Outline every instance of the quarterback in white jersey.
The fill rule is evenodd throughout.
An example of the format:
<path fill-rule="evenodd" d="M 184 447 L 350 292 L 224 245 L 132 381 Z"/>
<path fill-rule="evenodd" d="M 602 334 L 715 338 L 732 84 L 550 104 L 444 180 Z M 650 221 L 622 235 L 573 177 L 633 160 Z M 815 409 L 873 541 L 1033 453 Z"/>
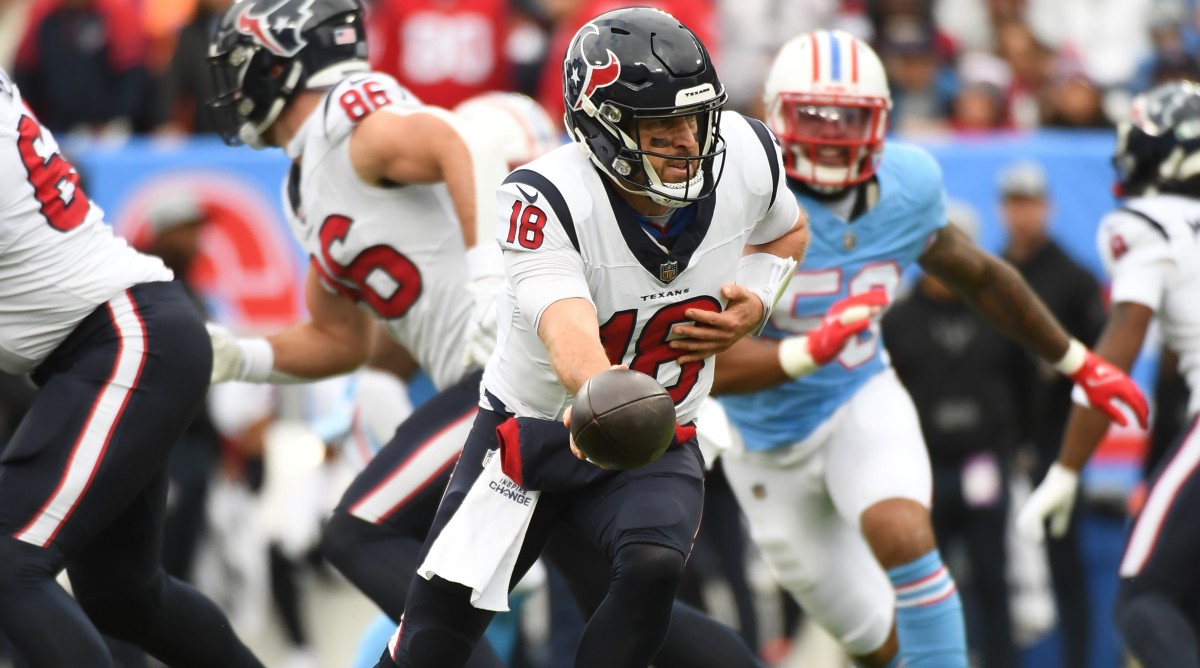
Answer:
<path fill-rule="evenodd" d="M 691 31 L 664 12 L 638 7 L 604 13 L 579 29 L 563 61 L 567 131 L 575 141 L 511 173 L 498 193 L 498 240 L 504 252 L 506 285 L 498 312 L 498 347 L 485 368 L 480 409 L 433 526 L 399 626 L 378 665 L 453 668 L 464 663 L 495 611 L 503 608 L 509 584 L 518 581 L 558 525 L 566 523 L 603 550 L 612 567 L 606 595 L 589 621 L 577 650 L 576 667 L 641 668 L 651 663 L 668 632 L 671 604 L 700 519 L 704 475 L 691 421 L 712 383 L 712 356 L 762 324 L 807 242 L 807 229 L 795 199 L 782 196 L 781 154 L 765 125 L 722 110 L 726 96 L 706 50 Z M 673 397 L 680 426 L 672 445 L 656 462 L 630 471 L 604 471 L 576 457 L 567 428 L 572 397 L 587 380 L 617 363 L 656 378 Z"/>
<path fill-rule="evenodd" d="M 160 260 L 134 251 L 105 224 L 102 211 L 83 192 L 78 174 L 61 153 L 54 137 L 39 122 L 5 72 L 0 69 L 0 371 L 30 375 L 41 390 L 0 458 L 0 629 L 25 660 L 36 666 L 114 666 L 100 632 L 134 643 L 168 664 L 182 666 L 262 666 L 230 630 L 229 621 L 208 599 L 168 576 L 160 563 L 169 453 L 204 400 L 212 360 L 201 318 L 182 287 Z M 75 597 L 68 596 L 54 579 L 66 568 Z"/>
<path fill-rule="evenodd" d="M 1200 667 L 1200 648 L 1193 614 L 1195 597 L 1200 591 L 1200 532 L 1195 521 L 1195 510 L 1200 503 L 1200 433 L 1196 422 L 1200 413 L 1200 87 L 1188 82 L 1166 83 L 1133 99 L 1130 120 L 1119 127 L 1115 158 L 1119 190 L 1126 199 L 1100 222 L 1096 246 L 1111 277 L 1112 312 L 1096 350 L 1124 370 L 1133 366 L 1151 323 L 1156 321 L 1165 346 L 1178 354 L 1178 368 L 1190 390 L 1187 431 L 1150 476 L 1147 499 L 1129 531 L 1119 574 L 1121 578 L 1113 614 L 1126 646 L 1144 667 Z M 1030 538 L 1041 540 L 1047 518 L 1052 536 L 1066 532 L 1078 486 L 1078 473 L 1103 437 L 1109 425 L 1107 417 L 1075 407 L 1068 423 L 1059 458 L 1018 515 L 1018 528 Z"/>
<path fill-rule="evenodd" d="M 690 309 L 720 313 L 730 301 L 720 290 L 736 270 L 746 246 L 769 242 L 790 231 L 795 224 L 797 207 L 772 199 L 781 177 L 762 155 L 774 145 L 763 124 L 726 112 L 720 128 L 728 146 L 722 159 L 724 185 L 720 198 L 707 198 L 691 206 L 695 214 L 669 251 L 641 228 L 635 209 L 619 200 L 593 166 L 572 144 L 562 147 L 510 174 L 500 192 L 503 224 L 499 234 L 511 280 L 501 299 L 497 351 L 484 373 L 484 386 L 521 417 L 561 419 L 573 396 L 561 382 L 537 333 L 541 316 L 550 305 L 569 298 L 583 299 L 596 311 L 600 336 L 610 361 L 656 377 L 675 399 L 680 424 L 690 422 L 712 386 L 713 364 L 702 360 L 674 363 L 680 353 L 670 346 L 673 326 L 691 321 Z"/>

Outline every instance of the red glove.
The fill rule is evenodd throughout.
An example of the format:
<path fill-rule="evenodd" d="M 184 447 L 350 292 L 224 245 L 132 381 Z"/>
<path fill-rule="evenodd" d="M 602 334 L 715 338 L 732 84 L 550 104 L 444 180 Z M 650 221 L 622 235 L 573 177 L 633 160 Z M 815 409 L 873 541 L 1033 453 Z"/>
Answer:
<path fill-rule="evenodd" d="M 888 304 L 888 297 L 884 288 L 878 287 L 865 292 L 840 300 L 833 305 L 822 319 L 821 324 L 803 336 L 781 340 L 779 353 L 781 366 L 790 377 L 797 378 L 810 373 L 820 366 L 827 364 L 839 355 L 852 337 L 867 329 L 871 323 L 871 318 L 879 313 Z"/>
<path fill-rule="evenodd" d="M 1104 413 L 1121 426 L 1128 426 L 1128 418 L 1116 407 L 1115 402 L 1123 403 L 1133 412 L 1140 426 L 1144 429 L 1148 427 L 1148 405 L 1140 390 L 1132 380 L 1122 371 L 1091 351 L 1087 349 L 1083 362 L 1076 371 L 1067 374 L 1075 383 L 1077 388 L 1086 396 L 1086 405 Z"/>
<path fill-rule="evenodd" d="M 879 286 L 866 292 L 843 299 L 835 303 L 824 316 L 820 325 L 807 333 L 809 353 L 818 365 L 824 365 L 839 355 L 850 339 L 869 327 L 873 316 L 880 312 L 888 302 L 886 291 Z"/>

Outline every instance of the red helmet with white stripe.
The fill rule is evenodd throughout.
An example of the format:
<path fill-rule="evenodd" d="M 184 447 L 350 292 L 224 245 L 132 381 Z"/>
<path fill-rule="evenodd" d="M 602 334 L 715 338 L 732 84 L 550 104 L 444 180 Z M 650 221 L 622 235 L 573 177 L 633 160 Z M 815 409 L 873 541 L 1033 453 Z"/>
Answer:
<path fill-rule="evenodd" d="M 885 71 L 878 57 L 868 45 L 849 33 L 835 30 L 806 33 L 787 42 L 776 57 L 765 84 L 765 103 L 768 123 L 782 143 L 786 170 L 790 177 L 823 189 L 840 189 L 865 181 L 873 175 L 882 156 L 891 102 Z"/>

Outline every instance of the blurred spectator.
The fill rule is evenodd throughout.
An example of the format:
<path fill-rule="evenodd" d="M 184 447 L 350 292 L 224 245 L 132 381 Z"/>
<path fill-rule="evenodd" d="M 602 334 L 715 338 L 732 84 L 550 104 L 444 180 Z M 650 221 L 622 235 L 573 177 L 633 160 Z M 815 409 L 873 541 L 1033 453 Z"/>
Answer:
<path fill-rule="evenodd" d="M 968 614 L 968 637 L 972 655 L 978 654 L 984 668 L 1015 668 L 1019 666 L 1008 600 L 1006 531 L 1009 508 L 1008 482 L 1011 456 L 1028 424 L 1029 410 L 1023 400 L 1032 378 L 1032 362 L 1023 350 L 990 325 L 945 285 L 930 275 L 921 276 L 914 291 L 887 311 L 883 320 L 883 333 L 896 373 L 914 399 L 930 457 L 933 476 L 932 519 L 939 546 L 947 554 L 962 543 L 970 565 L 969 573 L 955 573 Z M 978 222 L 959 214 L 951 220 L 973 238 L 978 236 Z"/>
<path fill-rule="evenodd" d="M 958 132 L 982 132 L 999 130 L 1011 127 L 1006 95 L 1012 80 L 1011 70 L 1003 60 L 991 54 L 980 52 L 965 53 L 960 59 L 958 69 L 960 87 L 953 104 L 951 126 Z"/>
<path fill-rule="evenodd" d="M 161 74 L 169 63 L 175 50 L 178 34 L 196 12 L 200 0 L 158 0 L 146 1 L 139 2 L 142 22 L 148 39 L 147 66 L 153 75 Z"/>
<path fill-rule="evenodd" d="M 1003 255 L 1022 275 L 1069 334 L 1090 346 L 1094 344 L 1104 324 L 1105 318 L 1099 287 L 1095 278 L 1068 256 L 1049 235 L 1052 211 L 1045 172 L 1037 163 L 1023 162 L 1011 166 L 1002 173 L 999 181 L 1001 215 L 1009 236 Z M 1046 542 L 1063 639 L 1061 668 L 1086 668 L 1089 664 L 1089 597 L 1079 545 L 1079 528 L 1084 522 L 1077 516 L 1062 539 Z M 1038 382 L 1032 394 L 1033 404 L 1031 471 L 1027 472 L 1031 480 L 1041 480 L 1056 458 L 1070 407 L 1071 381 L 1044 363 L 1038 363 Z M 1078 502 L 1076 512 L 1086 512 Z"/>
<path fill-rule="evenodd" d="M 1084 75 L 1102 89 L 1125 85 L 1132 76 L 1136 65 L 1150 50 L 1148 22 L 1148 9 L 1154 0 L 1026 0 L 1025 18 L 1037 36 L 1057 51 L 1075 58 L 1081 63 Z"/>
<path fill-rule="evenodd" d="M 1185 31 L 1188 11 L 1180 0 L 1159 0 L 1150 9 L 1148 22 L 1150 27 L 1153 52 L 1139 64 L 1135 74 L 1128 87 L 1130 93 L 1135 94 L 1145 91 L 1160 83 L 1173 80 L 1200 80 L 1200 63 L 1197 58 L 1197 49 L 1200 45 L 1195 38 L 1195 34 Z"/>
<path fill-rule="evenodd" d="M 144 64 L 146 40 L 133 0 L 35 0 L 28 26 L 18 50 L 14 78 L 26 101 L 46 127 L 55 133 L 72 132 L 119 135 L 126 134 L 143 122 L 147 87 L 147 74 Z"/>
<path fill-rule="evenodd" d="M 0 68 L 8 72 L 12 72 L 17 49 L 26 28 L 28 17 L 32 4 L 31 0 L 0 0 Z"/>
<path fill-rule="evenodd" d="M 1031 129 L 1037 127 L 1041 118 L 1039 96 L 1050 80 L 1051 68 L 1055 60 L 1055 54 L 1034 36 L 1028 25 L 1018 20 L 1010 20 L 996 25 L 996 32 L 998 53 L 1007 63 L 1013 76 L 1008 92 L 1009 114 L 1013 125 L 1019 129 Z"/>
<path fill-rule="evenodd" d="M 193 565 L 198 543 L 203 533 L 209 485 L 220 456 L 220 440 L 207 409 L 202 409 L 193 420 L 171 452 L 168 467 L 170 481 L 162 559 L 167 573 L 193 583 Z M 204 311 L 200 297 L 189 283 L 189 272 L 200 248 L 200 239 L 207 217 L 194 196 L 186 192 L 167 193 L 153 204 L 149 213 L 150 236 L 146 251 L 161 258 L 183 284 L 200 310 Z"/>
<path fill-rule="evenodd" d="M 368 15 L 369 55 L 373 69 L 392 75 L 424 102 L 448 108 L 483 92 L 512 89 L 512 70 L 504 48 L 508 34 L 509 0 L 375 0 Z"/>
<path fill-rule="evenodd" d="M 955 73 L 937 54 L 935 33 L 932 24 L 916 21 L 890 20 L 883 27 L 884 32 L 878 36 L 878 52 L 886 67 L 890 81 L 893 106 L 891 117 L 892 128 L 898 132 L 909 133 L 946 128 L 957 86 Z"/>
<path fill-rule="evenodd" d="M 954 40 L 962 51 L 992 51 L 996 49 L 995 26 L 1010 21 L 1021 19 L 1026 0 L 934 0 L 934 14 L 938 25 L 950 38 Z"/>
<path fill-rule="evenodd" d="M 718 74 L 735 73 L 739 76 L 721 76 L 729 96 L 728 108 L 759 118 L 763 117 L 762 98 L 763 84 L 772 59 L 783 43 L 797 35 L 823 28 L 841 28 L 869 41 L 870 27 L 861 16 L 842 8 L 838 0 L 794 0 L 787 2 L 772 0 L 717 0 L 720 30 L 721 58 L 716 64 Z"/>
<path fill-rule="evenodd" d="M 1050 84 L 1043 90 L 1042 103 L 1042 123 L 1043 127 L 1086 129 L 1106 128 L 1113 126 L 1104 109 L 1104 99 L 1101 91 L 1078 65 L 1066 59 L 1059 59 L 1055 64 Z"/>
<path fill-rule="evenodd" d="M 562 63 L 573 36 L 586 22 L 601 14 L 618 8 L 632 6 L 648 6 L 666 11 L 692 30 L 708 49 L 713 60 L 718 63 L 717 73 L 724 81 L 738 75 L 720 67 L 721 52 L 718 46 L 716 21 L 717 15 L 714 0 L 639 0 L 634 2 L 619 0 L 545 0 L 547 15 L 553 26 L 550 42 L 543 65 L 537 99 L 552 119 L 561 122 L 564 111 L 562 84 Z"/>
<path fill-rule="evenodd" d="M 215 130 L 205 104 L 212 94 L 212 82 L 207 60 L 208 41 L 225 9 L 231 4 L 233 0 L 198 0 L 195 13 L 179 33 L 175 50 L 168 69 L 158 88 L 153 113 L 158 132 L 172 134 L 214 134 Z"/>

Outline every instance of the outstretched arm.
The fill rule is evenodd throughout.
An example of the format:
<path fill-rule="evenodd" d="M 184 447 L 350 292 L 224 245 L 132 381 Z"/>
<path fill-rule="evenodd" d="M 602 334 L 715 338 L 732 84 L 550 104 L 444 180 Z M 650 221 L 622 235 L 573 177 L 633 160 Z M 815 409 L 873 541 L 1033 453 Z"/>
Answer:
<path fill-rule="evenodd" d="M 350 299 L 330 292 L 321 283 L 315 270 L 310 269 L 306 283 L 306 303 L 311 317 L 267 338 L 236 338 L 222 328 L 210 326 L 210 335 L 214 351 L 213 383 L 231 380 L 280 383 L 315 380 L 353 371 L 366 361 L 370 350 L 374 331 L 372 318 Z"/>
<path fill-rule="evenodd" d="M 1051 536 L 1060 537 L 1067 531 L 1077 493 L 1079 472 L 1107 432 L 1110 420 L 1107 415 L 1077 405 L 1072 409 L 1057 462 L 1053 465 L 1017 515 L 1016 524 L 1021 533 L 1031 540 L 1040 540 L 1044 533 L 1044 524 L 1048 519 Z M 1147 306 L 1131 302 L 1120 302 L 1115 306 L 1097 347 L 1097 353 L 1125 372 L 1131 368 L 1140 350 L 1154 312 Z"/>
<path fill-rule="evenodd" d="M 1154 313 L 1149 307 L 1137 303 L 1123 302 L 1115 305 L 1095 350 L 1096 354 L 1107 360 L 1127 374 L 1138 357 Z M 1085 409 L 1077 405 L 1072 409 L 1057 463 L 1077 473 L 1084 465 L 1107 431 L 1111 420 L 1102 413 Z"/>
<path fill-rule="evenodd" d="M 924 269 L 949 286 L 1009 337 L 1053 364 L 1057 370 L 1071 378 L 1086 397 L 1088 405 L 1124 425 L 1128 420 L 1115 404 L 1120 403 L 1130 408 L 1140 425 L 1147 426 L 1148 406 L 1140 391 L 1126 375 L 1075 339 L 1070 338 L 1019 274 L 1007 263 L 982 251 L 959 230 L 948 226 L 941 230 L 932 245 L 919 259 Z"/>
<path fill-rule="evenodd" d="M 918 259 L 924 270 L 950 287 L 1006 335 L 1047 361 L 1055 363 L 1066 354 L 1070 338 L 1018 272 L 1005 261 L 983 251 L 955 226 L 949 225 L 942 228 L 931 245 Z"/>

